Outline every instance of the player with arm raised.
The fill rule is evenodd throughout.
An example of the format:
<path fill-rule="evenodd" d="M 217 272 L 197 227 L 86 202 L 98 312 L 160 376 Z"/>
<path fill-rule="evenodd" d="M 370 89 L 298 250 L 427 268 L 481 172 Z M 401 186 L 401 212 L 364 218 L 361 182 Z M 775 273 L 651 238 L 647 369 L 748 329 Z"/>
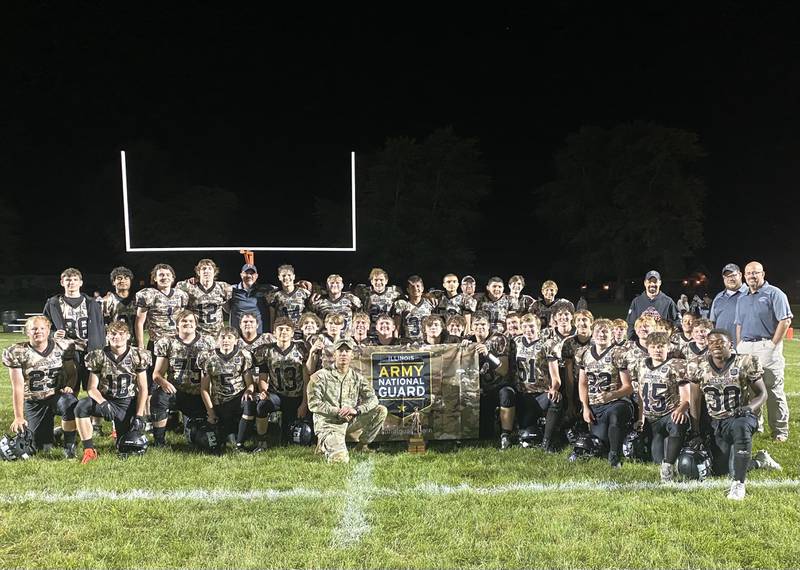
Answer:
<path fill-rule="evenodd" d="M 188 298 L 188 307 L 197 317 L 197 329 L 200 334 L 215 336 L 224 324 L 224 315 L 223 310 L 227 307 L 232 295 L 232 286 L 228 283 L 217 281 L 216 278 L 219 273 L 219 268 L 212 259 L 201 259 L 195 267 L 196 279 L 180 281 L 175 285 L 176 289 L 187 294 Z"/>

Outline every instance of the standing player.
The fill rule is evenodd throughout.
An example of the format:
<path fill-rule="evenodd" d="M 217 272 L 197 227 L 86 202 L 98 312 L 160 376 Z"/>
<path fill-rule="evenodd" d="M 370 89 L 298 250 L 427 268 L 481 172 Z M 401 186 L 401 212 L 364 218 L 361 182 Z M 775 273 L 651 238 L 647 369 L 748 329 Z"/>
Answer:
<path fill-rule="evenodd" d="M 584 352 L 580 361 L 579 392 L 583 410 L 583 418 L 589 426 L 592 434 L 608 446 L 608 461 L 613 468 L 621 468 L 623 439 L 633 414 L 633 407 L 629 399 L 633 391 L 629 374 L 622 349 L 613 345 L 611 329 L 613 325 L 611 321 L 606 319 L 598 319 L 593 326 L 593 345 Z"/>
<path fill-rule="evenodd" d="M 708 334 L 709 356 L 688 367 L 687 379 L 699 386 L 703 394 L 714 432 L 714 473 L 721 474 L 729 472 L 729 458 L 733 455 L 733 481 L 728 495 L 728 499 L 741 500 L 745 497 L 745 480 L 752 453 L 752 437 L 758 426 L 756 414 L 766 400 L 766 388 L 763 381 L 763 368 L 757 357 L 747 354 L 739 355 L 732 353 L 732 344 L 728 331 L 721 329 L 713 329 Z M 748 391 L 752 394 L 747 404 L 745 395 Z"/>
<path fill-rule="evenodd" d="M 672 335 L 671 340 L 672 344 L 676 347 L 679 352 L 684 352 L 685 347 L 692 341 L 692 330 L 694 326 L 695 317 L 691 312 L 686 312 L 681 317 L 681 326 L 679 331 L 677 331 Z"/>
<path fill-rule="evenodd" d="M 114 423 L 118 439 L 121 440 L 130 430 L 143 430 L 147 391 L 147 381 L 146 372 L 153 362 L 150 352 L 129 345 L 130 333 L 126 324 L 120 321 L 110 323 L 107 329 L 107 347 L 89 352 L 86 357 L 86 363 L 90 373 L 87 392 L 88 396 L 80 400 L 75 407 L 75 415 L 77 419 L 77 429 L 82 441 L 84 452 L 81 463 L 85 464 L 96 459 L 98 455 L 95 449 L 92 437 L 93 432 L 89 416 L 100 416 Z"/>
<path fill-rule="evenodd" d="M 155 343 L 154 354 L 156 358 L 153 376 L 156 387 L 152 394 L 151 407 L 153 418 L 153 434 L 155 447 L 166 445 L 165 437 L 168 413 L 174 411 L 180 411 L 186 419 L 206 418 L 206 410 L 200 395 L 201 372 L 198 363 L 198 356 L 204 351 L 213 351 L 216 345 L 213 337 L 201 335 L 197 330 L 197 317 L 192 311 L 183 310 L 174 316 L 177 323 L 177 337 L 163 337 Z"/>
<path fill-rule="evenodd" d="M 520 294 L 525 286 L 525 279 L 520 275 L 514 275 L 508 279 L 509 291 L 509 295 L 510 309 L 521 315 L 529 312 L 535 301 L 532 296 Z"/>
<path fill-rule="evenodd" d="M 296 286 L 295 281 L 295 272 L 292 265 L 285 264 L 278 267 L 278 280 L 281 285 L 281 289 L 276 290 L 268 296 L 267 301 L 270 307 L 270 320 L 273 324 L 278 317 L 288 317 L 296 326 L 306 308 L 311 293 L 305 288 Z"/>
<path fill-rule="evenodd" d="M 201 259 L 195 267 L 196 281 L 192 280 L 180 281 L 174 286 L 177 290 L 182 291 L 188 295 L 188 307 L 197 317 L 197 329 L 200 334 L 215 336 L 224 325 L 224 317 L 223 310 L 227 308 L 232 295 L 232 286 L 228 283 L 215 281 L 220 269 L 212 259 Z"/>
<path fill-rule="evenodd" d="M 174 337 L 176 333 L 176 324 L 174 317 L 178 312 L 187 307 L 189 300 L 187 293 L 172 287 L 175 277 L 173 268 L 166 264 L 158 264 L 153 267 L 150 275 L 152 284 L 156 287 L 146 288 L 136 294 L 137 315 L 136 320 L 136 336 L 139 348 L 144 350 L 144 329 L 146 324 L 149 337 L 148 350 L 152 350 L 155 342 L 164 337 Z"/>
<path fill-rule="evenodd" d="M 612 334 L 613 334 L 614 344 L 617 346 L 624 346 L 627 342 L 627 330 L 628 326 L 626 320 L 617 318 L 612 321 L 613 325 Z"/>
<path fill-rule="evenodd" d="M 413 341 L 421 340 L 423 334 L 421 323 L 423 318 L 433 313 L 434 307 L 433 302 L 424 296 L 424 284 L 422 278 L 416 275 L 411 275 L 407 281 L 407 298 L 396 300 L 393 309 L 397 329 L 401 335 Z"/>
<path fill-rule="evenodd" d="M 686 344 L 681 353 L 683 358 L 690 362 L 694 360 L 703 359 L 706 357 L 708 346 L 707 336 L 714 327 L 708 319 L 699 318 L 694 321 L 692 331 L 692 340 Z"/>
<path fill-rule="evenodd" d="M 541 330 L 544 331 L 546 327 L 550 326 L 550 320 L 552 312 L 557 302 L 562 300 L 556 297 L 558 290 L 557 284 L 551 280 L 547 280 L 542 284 L 541 291 L 542 296 L 531 306 L 530 311 L 538 316 L 541 321 Z"/>
<path fill-rule="evenodd" d="M 375 267 L 370 272 L 369 279 L 372 286 L 362 289 L 360 297 L 363 306 L 370 318 L 370 333 L 374 333 L 375 326 L 377 322 L 378 317 L 383 314 L 389 314 L 395 301 L 402 297 L 402 293 L 397 287 L 388 285 L 388 273 L 381 268 Z"/>
<path fill-rule="evenodd" d="M 244 443 L 251 433 L 256 413 L 256 403 L 254 399 L 254 385 L 252 375 L 252 356 L 248 351 L 239 349 L 237 345 L 237 333 L 233 328 L 225 326 L 221 329 L 217 336 L 217 349 L 200 353 L 197 360 L 201 373 L 200 395 L 206 408 L 208 424 L 216 426 L 224 442 L 226 437 L 234 440 L 237 451 L 244 451 Z"/>
<path fill-rule="evenodd" d="M 12 433 L 17 433 L 27 426 L 33 432 L 35 448 L 46 451 L 53 443 L 54 415 L 61 415 L 64 441 L 64 455 L 68 458 L 75 458 L 76 428 L 74 410 L 77 400 L 73 392 L 74 379 L 74 367 L 65 367 L 65 362 L 72 362 L 74 341 L 50 338 L 50 321 L 41 315 L 28 318 L 24 328 L 28 342 L 14 344 L 3 351 L 3 364 L 8 367 L 11 381 L 14 419 L 10 427 Z M 73 377 L 67 377 L 68 370 Z"/>
<path fill-rule="evenodd" d="M 509 339 L 513 339 L 521 334 L 521 326 L 520 315 L 514 311 L 510 311 L 506 316 L 505 323 L 505 328 L 504 333 Z"/>
<path fill-rule="evenodd" d="M 560 347 L 554 348 L 553 353 L 558 356 L 559 364 L 563 363 L 564 373 L 562 378 L 563 392 L 567 401 L 567 420 L 574 420 L 577 413 L 577 406 L 579 402 L 578 390 L 579 372 L 578 362 L 582 359 L 583 353 L 589 348 L 592 337 L 592 327 L 594 319 L 592 313 L 587 310 L 577 310 L 573 318 L 575 329 L 575 334 L 565 339 L 560 343 Z"/>
<path fill-rule="evenodd" d="M 131 295 L 131 287 L 133 279 L 133 274 L 131 270 L 125 267 L 120 266 L 113 269 L 110 274 L 110 280 L 115 290 L 107 293 L 102 302 L 104 320 L 105 324 L 118 320 L 125 322 L 128 326 L 130 331 L 135 335 L 135 326 L 137 309 L 135 301 L 135 295 Z M 134 337 L 134 344 L 138 346 L 138 339 Z"/>
<path fill-rule="evenodd" d="M 258 334 L 258 319 L 256 313 L 246 313 L 240 317 L 239 326 L 239 337 L 237 343 L 239 348 L 248 350 L 252 355 L 259 346 L 274 342 L 275 338 L 272 333 L 266 332 L 262 334 Z"/>
<path fill-rule="evenodd" d="M 637 381 L 640 404 L 635 428 L 640 431 L 648 424 L 652 435 L 651 454 L 653 462 L 661 465 L 660 474 L 662 482 L 670 482 L 673 478 L 677 459 L 689 424 L 688 419 L 689 402 L 691 395 L 689 384 L 686 378 L 686 360 L 670 358 L 671 343 L 667 334 L 656 332 L 649 335 L 646 342 L 648 348 L 649 356 L 641 361 L 637 367 L 630 372 Z"/>
<path fill-rule="evenodd" d="M 309 345 L 309 341 L 311 337 L 319 333 L 323 326 L 323 321 L 315 314 L 311 312 L 305 312 L 299 320 L 298 325 L 301 335 L 300 340 L 304 340 Z"/>
<path fill-rule="evenodd" d="M 360 299 L 354 295 L 348 292 L 343 292 L 343 280 L 341 276 L 337 274 L 330 274 L 327 279 L 327 296 L 311 295 L 313 309 L 323 320 L 330 314 L 339 314 L 343 316 L 344 320 L 344 330 L 346 334 L 350 329 L 352 316 L 355 309 L 360 309 L 362 305 Z"/>
<path fill-rule="evenodd" d="M 305 342 L 309 347 L 308 367 L 310 371 L 316 371 L 321 368 L 330 367 L 333 363 L 333 346 L 335 342 L 344 336 L 344 319 L 343 315 L 335 313 L 329 313 L 325 319 L 325 331 L 321 334 L 314 335 Z"/>
<path fill-rule="evenodd" d="M 276 342 L 259 347 L 253 355 L 253 361 L 259 368 L 259 397 L 257 401 L 256 424 L 260 450 L 264 449 L 267 430 L 267 417 L 271 412 L 282 411 L 281 443 L 289 442 L 289 429 L 297 418 L 305 418 L 308 414 L 306 390 L 309 378 L 309 373 L 306 367 L 308 352 L 303 342 L 294 340 L 294 323 L 286 317 L 279 317 L 275 322 L 274 333 Z"/>
<path fill-rule="evenodd" d="M 503 333 L 505 329 L 505 322 L 506 316 L 511 309 L 511 302 L 508 296 L 504 294 L 504 285 L 501 278 L 496 276 L 490 278 L 487 283 L 485 293 L 481 295 L 477 298 L 477 310 L 485 312 L 489 317 L 490 324 L 492 332 L 496 332 Z"/>

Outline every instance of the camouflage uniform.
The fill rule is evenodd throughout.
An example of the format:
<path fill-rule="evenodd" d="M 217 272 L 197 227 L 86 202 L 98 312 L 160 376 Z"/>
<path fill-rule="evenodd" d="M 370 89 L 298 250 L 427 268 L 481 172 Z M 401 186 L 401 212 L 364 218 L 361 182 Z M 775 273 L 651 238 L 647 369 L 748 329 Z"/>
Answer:
<path fill-rule="evenodd" d="M 333 368 L 320 370 L 312 375 L 307 390 L 309 410 L 314 414 L 314 427 L 318 440 L 318 450 L 323 453 L 328 463 L 349 461 L 345 440 L 347 434 L 362 430 L 359 442 L 365 444 L 373 441 L 381 429 L 387 414 L 387 408 L 379 404 L 371 382 L 364 376 L 350 369 L 344 375 Z M 348 422 L 338 416 L 338 410 L 346 405 L 357 410 L 358 415 L 352 422 Z"/>

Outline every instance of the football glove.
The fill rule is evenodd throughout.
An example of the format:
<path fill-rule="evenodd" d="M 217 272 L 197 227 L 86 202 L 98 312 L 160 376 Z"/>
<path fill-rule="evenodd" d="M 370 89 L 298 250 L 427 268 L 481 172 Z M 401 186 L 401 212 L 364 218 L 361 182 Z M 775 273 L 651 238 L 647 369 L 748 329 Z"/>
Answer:
<path fill-rule="evenodd" d="M 96 408 L 97 412 L 105 419 L 110 421 L 114 421 L 114 412 L 107 399 L 100 404 Z"/>

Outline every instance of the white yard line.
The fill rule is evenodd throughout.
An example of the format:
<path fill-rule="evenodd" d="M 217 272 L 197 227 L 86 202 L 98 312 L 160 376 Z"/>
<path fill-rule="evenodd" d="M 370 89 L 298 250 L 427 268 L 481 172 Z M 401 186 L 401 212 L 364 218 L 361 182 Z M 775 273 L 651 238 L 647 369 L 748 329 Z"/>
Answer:
<path fill-rule="evenodd" d="M 458 494 L 493 495 L 516 493 L 601 492 L 606 493 L 651 490 L 664 490 L 688 492 L 706 489 L 728 488 L 731 482 L 726 478 L 716 478 L 703 481 L 677 482 L 665 485 L 655 480 L 620 483 L 609 481 L 566 481 L 554 483 L 527 481 L 487 487 L 475 487 L 469 484 L 447 485 L 428 483 L 405 489 L 377 488 L 372 481 L 372 461 L 366 461 L 357 465 L 345 491 L 324 491 L 302 488 L 283 490 L 268 489 L 244 491 L 217 489 L 190 489 L 178 491 L 158 491 L 139 489 L 124 491 L 81 490 L 70 493 L 38 491 L 0 494 L 0 503 L 7 504 L 30 502 L 56 503 L 98 501 L 190 501 L 210 503 L 226 501 L 249 501 L 256 500 L 275 501 L 289 499 L 324 499 L 343 498 L 344 504 L 341 519 L 334 534 L 341 543 L 354 542 L 370 529 L 366 516 L 366 509 L 371 498 L 413 495 L 428 496 L 441 496 Z M 747 481 L 748 488 L 779 489 L 800 488 L 800 479 L 768 479 Z"/>
<path fill-rule="evenodd" d="M 355 467 L 347 483 L 340 519 L 332 533 L 331 544 L 333 548 L 346 548 L 360 541 L 361 537 L 370 531 L 371 527 L 367 518 L 367 509 L 370 499 L 377 491 L 373 481 L 373 461 L 370 457 L 368 460 L 358 463 Z"/>

